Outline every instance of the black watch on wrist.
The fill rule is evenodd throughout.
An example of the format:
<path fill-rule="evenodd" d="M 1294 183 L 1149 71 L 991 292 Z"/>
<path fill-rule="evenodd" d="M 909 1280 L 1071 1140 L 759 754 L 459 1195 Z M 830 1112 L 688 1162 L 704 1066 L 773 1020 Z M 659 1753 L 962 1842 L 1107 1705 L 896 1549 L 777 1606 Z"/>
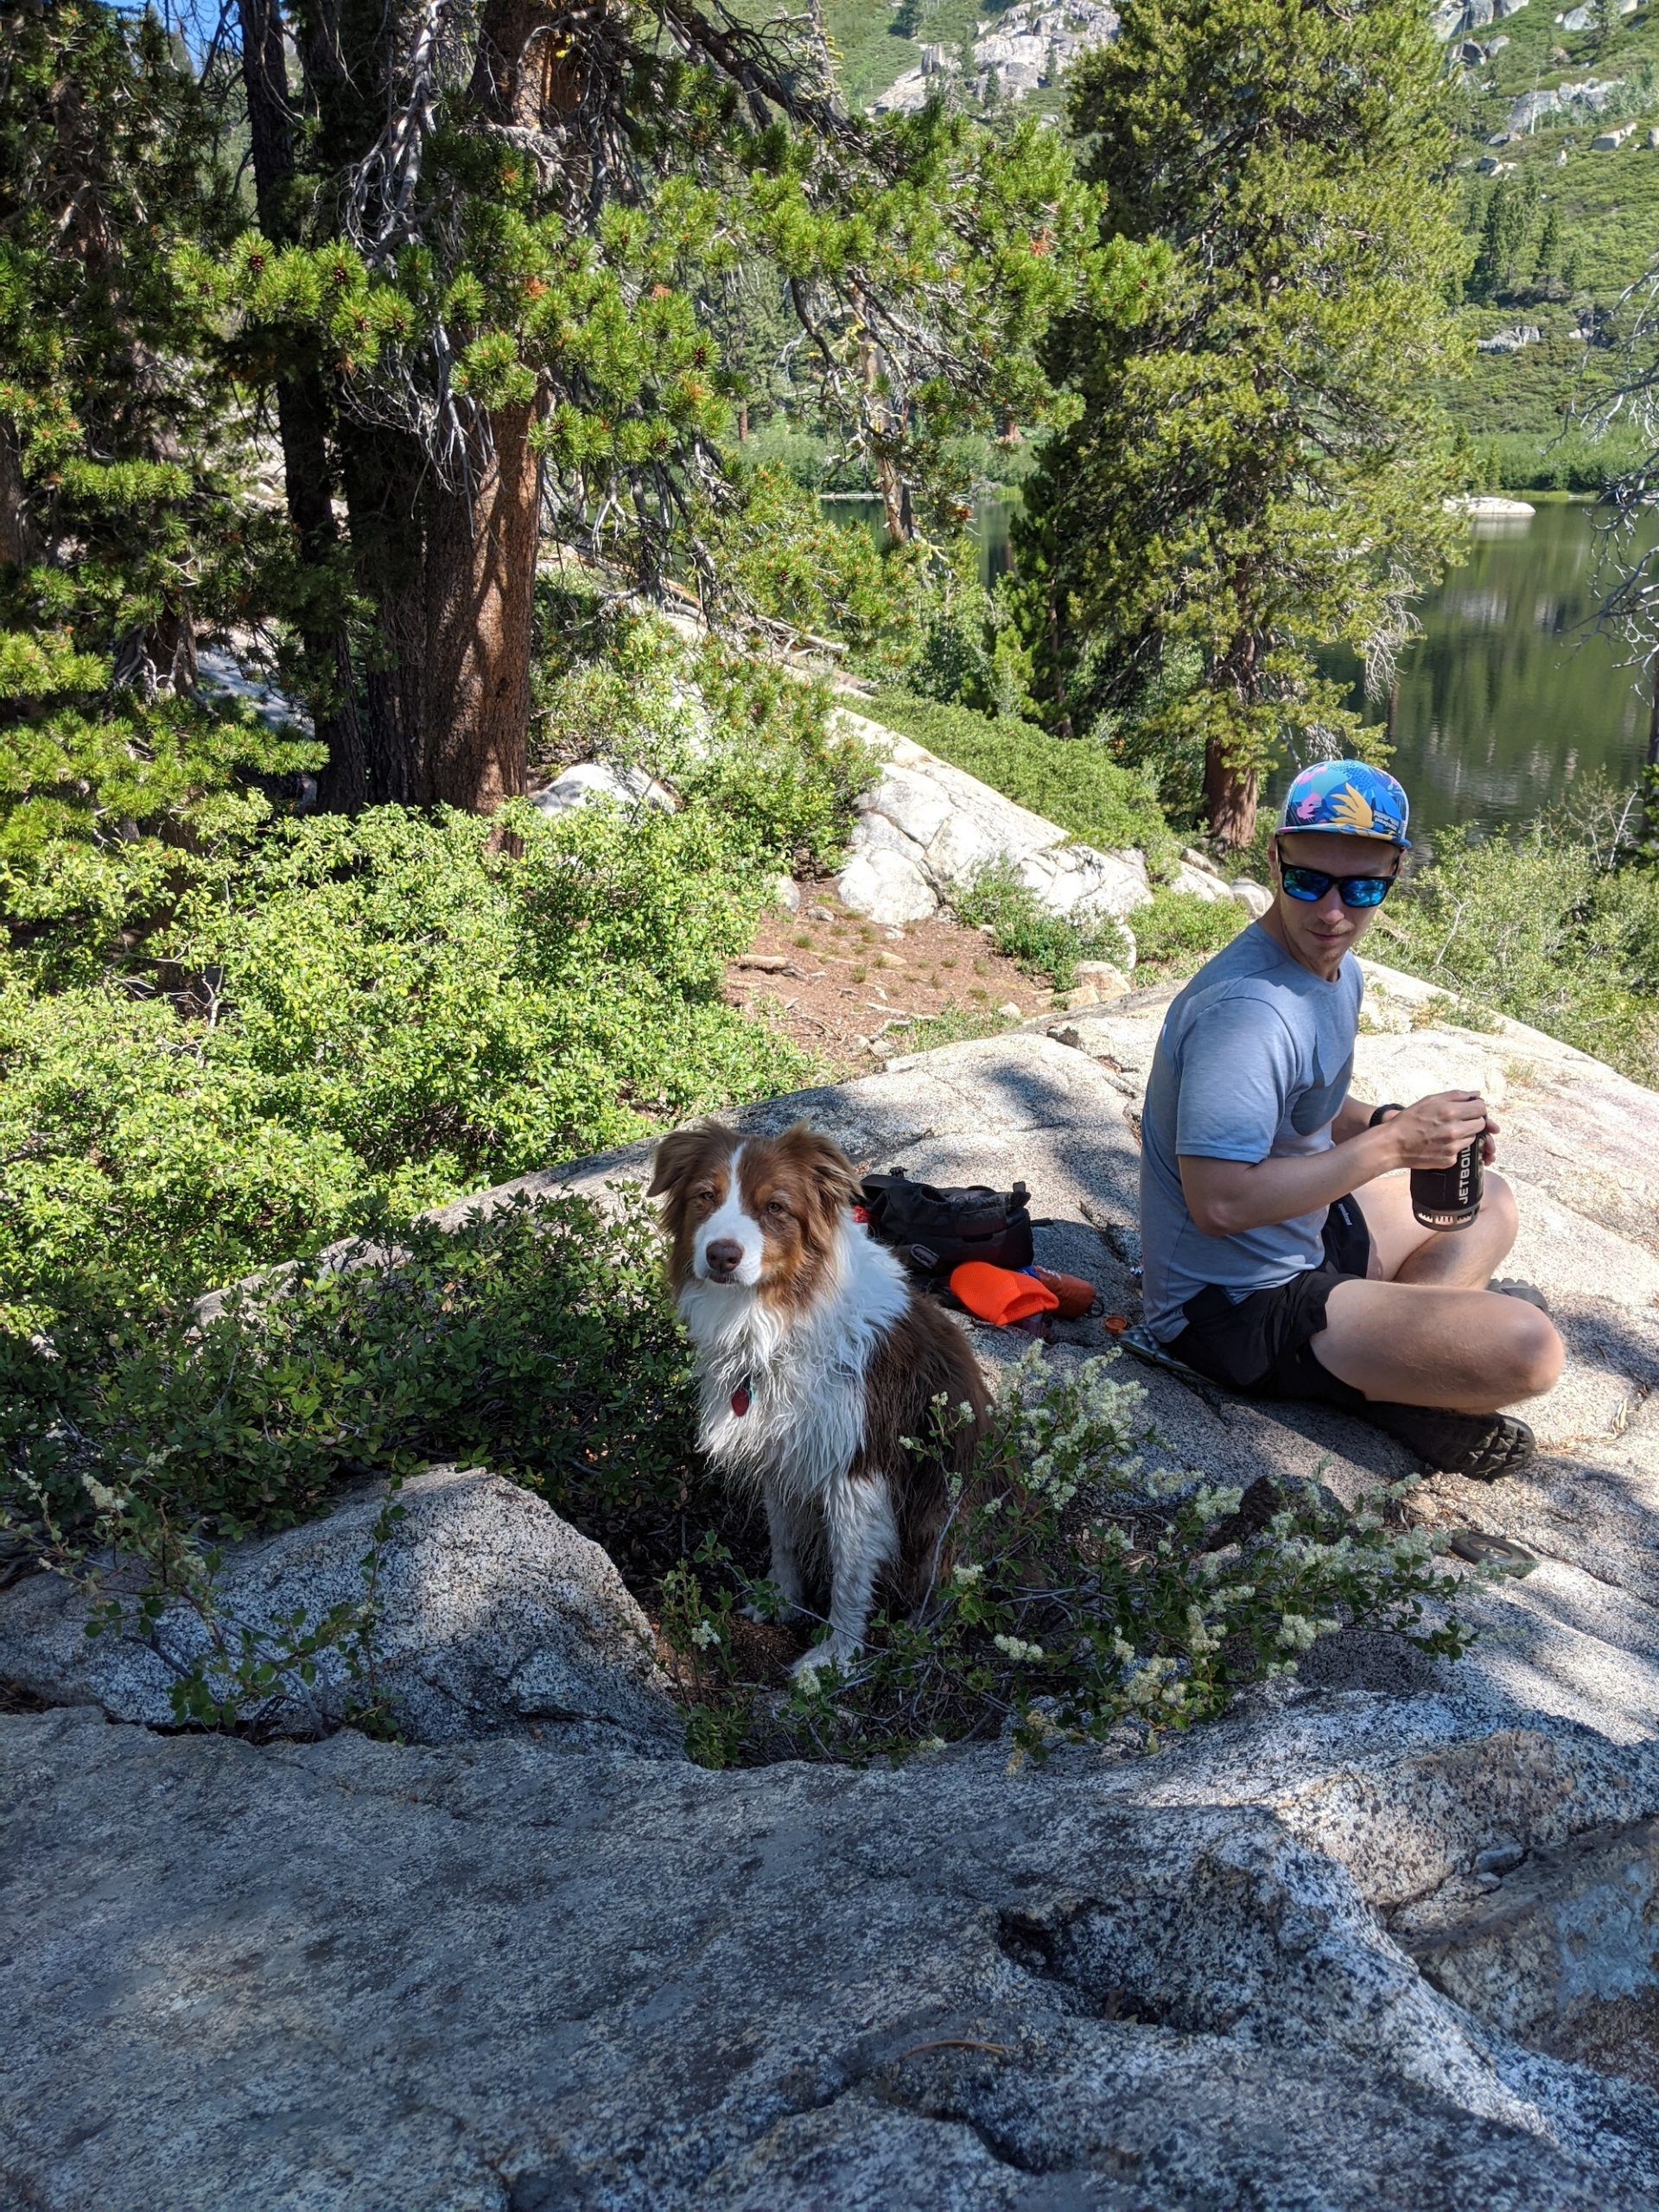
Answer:
<path fill-rule="evenodd" d="M 1375 1128 L 1387 1116 L 1402 1112 L 1405 1109 L 1398 1103 L 1389 1102 L 1376 1106 L 1369 1117 L 1367 1128 Z"/>

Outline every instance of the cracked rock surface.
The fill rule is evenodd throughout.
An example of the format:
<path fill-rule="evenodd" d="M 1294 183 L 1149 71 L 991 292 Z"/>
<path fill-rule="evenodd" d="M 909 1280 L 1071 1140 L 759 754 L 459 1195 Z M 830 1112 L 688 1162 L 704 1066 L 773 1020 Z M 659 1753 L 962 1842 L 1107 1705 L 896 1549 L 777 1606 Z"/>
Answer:
<path fill-rule="evenodd" d="M 1533 1032 L 1446 1028 L 1424 987 L 1372 969 L 1357 1077 L 1380 1099 L 1504 1076 L 1503 1165 L 1520 1195 L 1524 1240 L 1512 1266 L 1546 1290 L 1570 1345 L 1563 1381 L 1533 1414 L 1544 1449 L 1527 1474 L 1487 1488 L 1436 1476 L 1414 1494 L 1422 1516 L 1509 1534 L 1540 1555 L 1534 1575 L 1467 1590 L 1482 1641 L 1454 1667 L 1375 1631 L 1325 1638 L 1300 1673 L 1149 1758 L 1073 1750 L 1014 1774 L 997 1747 L 963 1748 L 868 1773 L 791 1764 L 715 1776 L 687 1764 L 667 1733 L 557 1726 L 389 1746 L 346 1731 L 308 1745 L 168 1734 L 77 1707 L 0 1717 L 0 1940 L 13 2025 L 0 2085 L 0 2202 L 46 2211 L 774 2212 L 774 2208 L 1131 2212 L 1634 2212 L 1659 2200 L 1659 1575 L 1653 1566 L 1659 1470 L 1659 1097 Z M 1164 1000 L 1150 993 L 749 1111 L 753 1128 L 810 1117 L 870 1167 L 902 1164 L 927 1179 L 1031 1185 L 1042 1262 L 1095 1280 L 1109 1311 L 1133 1312 L 1137 1115 Z M 1350 1497 L 1411 1464 L 1395 1442 L 1332 1409 L 1232 1401 L 1151 1370 L 1140 1376 L 1170 1459 L 1236 1482 L 1285 1469 Z M 638 1147 L 524 1180 L 596 1191 L 645 1170 Z M 1079 1323 L 1056 1359 L 1102 1346 Z"/>

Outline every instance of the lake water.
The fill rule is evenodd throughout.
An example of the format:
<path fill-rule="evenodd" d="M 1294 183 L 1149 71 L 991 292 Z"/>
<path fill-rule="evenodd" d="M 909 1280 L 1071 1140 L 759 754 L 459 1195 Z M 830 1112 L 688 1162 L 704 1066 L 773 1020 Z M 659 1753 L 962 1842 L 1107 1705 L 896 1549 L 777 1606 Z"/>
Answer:
<path fill-rule="evenodd" d="M 1583 505 L 1544 503 L 1530 518 L 1474 522 L 1466 559 L 1416 607 L 1422 633 L 1405 652 L 1394 702 L 1363 700 L 1357 662 L 1332 655 L 1327 671 L 1352 683 L 1352 702 L 1370 722 L 1392 721 L 1393 766 L 1412 797 L 1414 825 L 1427 833 L 1467 822 L 1486 830 L 1527 820 L 1562 800 L 1575 779 L 1599 772 L 1628 787 L 1645 755 L 1649 709 L 1618 639 L 1593 632 L 1606 512 Z M 1009 566 L 1010 501 L 997 497 L 981 502 L 976 518 L 982 572 L 988 581 Z M 836 502 L 830 512 L 879 522 L 879 502 Z M 1635 543 L 1643 550 L 1659 545 L 1659 516 L 1643 524 Z M 1285 770 L 1267 796 L 1276 798 L 1290 772 Z"/>
<path fill-rule="evenodd" d="M 1524 822 L 1563 799 L 1575 779 L 1600 772 L 1624 787 L 1633 784 L 1645 753 L 1649 709 L 1621 639 L 1592 628 L 1603 591 L 1606 511 L 1579 505 L 1545 504 L 1529 518 L 1474 522 L 1468 556 L 1417 605 L 1422 633 L 1403 654 L 1391 718 L 1387 702 L 1361 702 L 1355 664 L 1332 663 L 1332 673 L 1350 676 L 1368 722 L 1392 721 L 1393 766 L 1412 798 L 1414 821 L 1427 831 L 1469 822 L 1486 830 Z M 1659 518 L 1649 517 L 1637 531 L 1635 548 L 1646 551 L 1659 543 Z"/>

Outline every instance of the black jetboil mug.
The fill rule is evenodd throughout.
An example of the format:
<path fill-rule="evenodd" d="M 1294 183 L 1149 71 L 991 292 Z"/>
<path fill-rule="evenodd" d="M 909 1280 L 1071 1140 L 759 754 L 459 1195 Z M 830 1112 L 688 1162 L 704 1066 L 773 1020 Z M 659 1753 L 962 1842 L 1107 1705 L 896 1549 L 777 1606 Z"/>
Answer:
<path fill-rule="evenodd" d="M 1447 1168 L 1411 1170 L 1410 1193 L 1414 1217 L 1421 1225 L 1439 1230 L 1457 1230 L 1466 1227 L 1477 1218 L 1481 1205 L 1484 1183 L 1484 1135 L 1464 1147 Z M 1386 1116 L 1403 1110 L 1392 1103 L 1376 1108 L 1370 1119 L 1373 1127 Z"/>
<path fill-rule="evenodd" d="M 1421 1225 L 1439 1230 L 1459 1230 L 1473 1222 L 1480 1209 L 1484 1185 L 1483 1138 L 1478 1138 L 1460 1150 L 1452 1166 L 1440 1169 L 1412 1169 L 1410 1175 L 1411 1200 L 1414 1217 Z"/>

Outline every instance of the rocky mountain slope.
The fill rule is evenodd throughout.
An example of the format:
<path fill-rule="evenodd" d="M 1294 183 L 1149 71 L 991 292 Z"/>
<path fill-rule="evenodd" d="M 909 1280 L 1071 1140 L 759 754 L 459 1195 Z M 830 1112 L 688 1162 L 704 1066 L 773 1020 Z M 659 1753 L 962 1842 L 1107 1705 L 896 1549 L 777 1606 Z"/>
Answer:
<path fill-rule="evenodd" d="M 1422 1516 L 1510 1532 L 1540 1555 L 1535 1573 L 1470 1593 L 1484 1635 L 1468 1660 L 1443 1668 L 1389 1637 L 1339 1635 L 1316 1645 L 1300 1677 L 1149 1758 L 1075 1750 L 1015 1773 L 998 1745 L 926 1755 L 896 1773 L 784 1765 L 710 1775 L 639 1722 L 637 1674 L 607 1720 L 582 1645 L 582 1697 L 508 1713 L 485 1676 L 524 1680 L 521 1619 L 503 1621 L 502 1533 L 537 1560 L 537 1604 L 554 1607 L 574 1554 L 554 1530 L 486 1527 L 493 1486 L 441 1480 L 420 1522 L 426 1567 L 398 1576 L 399 1635 L 412 1655 L 429 1577 L 428 1656 L 442 1741 L 251 1744 L 117 1724 L 86 1703 L 0 1716 L 3 1941 L 13 2028 L 0 2095 L 0 2201 L 54 2212 L 290 2207 L 311 2212 L 774 2212 L 774 2207 L 1120 2212 L 1463 2212 L 1468 2207 L 1635 2212 L 1659 2193 L 1659 1584 L 1653 1564 L 1659 1511 L 1659 1098 L 1534 1032 L 1449 1027 L 1424 985 L 1373 970 L 1358 1074 L 1376 1096 L 1406 1096 L 1501 1069 L 1509 1088 L 1504 1149 L 1526 1224 L 1515 1265 L 1548 1291 L 1572 1357 L 1537 1421 L 1547 1450 L 1533 1471 L 1488 1491 L 1437 1477 L 1416 1492 Z M 949 1180 L 1027 1179 L 1045 1214 L 1039 1257 L 1093 1275 L 1114 1306 L 1131 1303 L 1137 1113 L 1163 998 L 1150 993 L 753 1109 L 756 1127 L 808 1114 L 863 1160 Z M 1148 1370 L 1147 1397 L 1171 1458 L 1231 1478 L 1314 1470 L 1344 1496 L 1406 1468 L 1397 1446 L 1334 1411 L 1236 1402 Z M 638 1147 L 530 1179 L 596 1190 L 645 1170 Z"/>

